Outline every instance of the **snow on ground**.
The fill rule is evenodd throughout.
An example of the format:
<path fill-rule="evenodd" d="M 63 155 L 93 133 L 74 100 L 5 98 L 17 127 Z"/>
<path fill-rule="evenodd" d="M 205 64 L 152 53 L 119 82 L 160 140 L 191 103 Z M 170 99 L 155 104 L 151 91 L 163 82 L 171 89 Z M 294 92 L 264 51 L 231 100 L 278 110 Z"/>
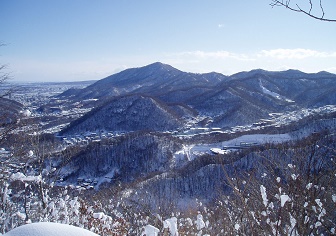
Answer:
<path fill-rule="evenodd" d="M 212 148 L 209 150 L 216 154 L 227 154 L 231 151 L 227 150 L 224 150 L 220 148 Z"/>
<path fill-rule="evenodd" d="M 185 155 L 189 161 L 194 159 L 198 156 L 205 154 L 209 154 L 212 152 L 216 152 L 222 154 L 228 153 L 226 150 L 220 150 L 224 147 L 227 146 L 231 147 L 238 146 L 242 143 L 255 143 L 259 145 L 267 143 L 280 143 L 288 141 L 293 140 L 293 137 L 288 133 L 284 134 L 258 134 L 244 135 L 234 139 L 218 143 L 207 144 L 187 145 L 183 146 L 183 148 L 175 153 L 174 156 L 177 159 L 181 159 Z"/>
<path fill-rule="evenodd" d="M 98 189 L 100 185 L 106 182 L 109 183 L 112 181 L 115 176 L 119 171 L 117 168 L 113 168 L 112 170 L 105 175 L 103 177 L 99 178 L 97 185 L 96 184 L 95 188 Z"/>
<path fill-rule="evenodd" d="M 175 159 L 177 160 L 184 159 L 184 157 L 188 157 L 187 158 L 189 162 L 191 160 L 190 153 L 191 148 L 192 148 L 196 145 L 183 145 L 182 149 L 178 151 L 174 154 Z"/>
<path fill-rule="evenodd" d="M 184 145 L 182 149 L 174 153 L 174 159 L 176 160 L 180 160 L 184 158 L 185 157 L 190 161 L 196 158 L 197 156 L 202 155 L 206 153 L 211 153 L 210 149 L 213 148 L 221 148 L 220 144 L 216 143 L 218 144 L 201 144 L 193 145 L 195 144 L 189 145 Z"/>
<path fill-rule="evenodd" d="M 160 231 L 155 227 L 151 225 L 148 225 L 144 227 L 144 232 L 140 235 L 145 236 L 157 236 Z"/>
<path fill-rule="evenodd" d="M 170 234 L 176 236 L 174 235 L 178 236 L 178 232 L 177 219 L 176 217 L 173 217 L 168 219 L 164 221 L 163 222 L 164 228 L 170 229 L 169 230 Z"/>
<path fill-rule="evenodd" d="M 290 134 L 286 133 L 284 134 L 258 134 L 244 135 L 234 139 L 228 141 L 222 142 L 222 145 L 225 146 L 235 146 L 245 142 L 248 143 L 256 143 L 260 144 L 271 143 L 280 143 L 292 140 L 293 139 Z"/>
<path fill-rule="evenodd" d="M 18 180 L 24 182 L 41 182 L 42 178 L 42 176 L 41 175 L 37 176 L 27 176 L 20 172 L 16 172 L 18 173 L 14 173 L 10 176 L 10 180 L 12 181 L 16 181 Z"/>
<path fill-rule="evenodd" d="M 70 225 L 56 223 L 46 222 L 38 222 L 40 223 L 35 223 L 23 225 L 14 229 L 3 235 L 4 236 L 66 236 L 98 236 L 98 235 L 90 231 L 77 227 Z"/>
<path fill-rule="evenodd" d="M 259 80 L 260 87 L 262 88 L 263 92 L 264 93 L 273 97 L 280 100 L 285 100 L 285 101 L 293 103 L 295 101 L 286 98 L 280 95 L 279 94 L 269 90 L 263 86 L 261 80 Z"/>

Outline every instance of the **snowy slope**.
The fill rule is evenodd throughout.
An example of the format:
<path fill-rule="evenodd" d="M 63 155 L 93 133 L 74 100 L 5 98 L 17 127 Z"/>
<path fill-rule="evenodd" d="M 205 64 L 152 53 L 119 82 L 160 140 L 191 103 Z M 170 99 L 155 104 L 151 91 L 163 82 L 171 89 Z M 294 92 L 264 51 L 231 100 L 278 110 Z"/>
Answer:
<path fill-rule="evenodd" d="M 111 130 L 116 131 L 154 130 L 162 131 L 169 130 L 174 130 L 182 126 L 183 120 L 180 119 L 184 112 L 180 110 L 181 115 L 176 112 L 175 113 L 176 107 L 172 108 L 166 104 L 151 97 L 139 95 L 133 95 L 129 96 L 126 96 L 111 100 L 102 106 L 92 111 L 80 119 L 72 123 L 63 133 L 80 133 L 84 131 Z"/>

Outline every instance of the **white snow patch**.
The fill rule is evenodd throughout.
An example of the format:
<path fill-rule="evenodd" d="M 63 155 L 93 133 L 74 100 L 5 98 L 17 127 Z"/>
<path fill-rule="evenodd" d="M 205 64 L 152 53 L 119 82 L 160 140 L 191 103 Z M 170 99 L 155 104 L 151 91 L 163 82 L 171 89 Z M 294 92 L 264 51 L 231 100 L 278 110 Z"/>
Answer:
<path fill-rule="evenodd" d="M 281 143 L 293 140 L 293 137 L 288 133 L 283 134 L 258 134 L 244 135 L 237 138 L 219 143 L 203 144 L 184 145 L 181 150 L 174 153 L 174 160 L 181 160 L 186 157 L 188 161 L 190 161 L 196 158 L 201 155 L 207 154 L 211 154 L 212 152 L 216 152 L 220 154 L 225 154 L 230 150 L 222 150 L 223 147 L 227 147 L 238 146 L 242 143 L 255 143 L 259 144 L 270 143 Z"/>
<path fill-rule="evenodd" d="M 98 219 L 102 219 L 106 216 L 105 215 L 103 212 L 99 212 L 97 213 L 93 213 L 93 218 Z"/>
<path fill-rule="evenodd" d="M 281 206 L 282 208 L 284 206 L 286 202 L 291 200 L 289 196 L 285 194 L 280 196 Z"/>
<path fill-rule="evenodd" d="M 67 236 L 98 236 L 98 235 L 88 230 L 77 227 L 70 225 L 56 223 L 46 222 L 41 222 L 39 223 L 35 223 L 23 225 L 14 229 L 3 235 L 4 236 L 47 236 L 45 235 L 52 236 L 62 236 L 66 235 Z"/>
<path fill-rule="evenodd" d="M 31 150 L 29 150 L 28 153 L 28 157 L 32 157 L 34 154 L 35 153 Z"/>
<path fill-rule="evenodd" d="M 144 227 L 144 232 L 140 235 L 145 236 L 143 235 L 148 236 L 157 236 L 159 232 L 159 229 L 151 225 L 148 225 Z"/>
<path fill-rule="evenodd" d="M 288 99 L 281 95 L 279 95 L 279 94 L 269 90 L 263 86 L 261 80 L 259 80 L 260 87 L 262 88 L 263 93 L 264 93 L 273 97 L 279 100 L 284 100 L 284 101 L 292 103 L 295 102 L 295 101 Z"/>
<path fill-rule="evenodd" d="M 164 228 L 168 228 L 171 235 L 172 236 L 178 236 L 179 234 L 178 235 L 177 223 L 177 219 L 176 217 L 172 217 L 172 218 L 167 219 L 163 222 Z"/>
<path fill-rule="evenodd" d="M 18 172 L 16 173 L 11 175 L 10 178 L 11 181 L 15 181 L 19 180 L 17 181 L 28 182 L 39 182 L 43 179 L 42 178 L 39 174 L 39 176 L 27 176 L 20 172 Z"/>
<path fill-rule="evenodd" d="M 298 177 L 298 175 L 294 174 L 291 175 L 291 176 L 293 180 L 296 180 Z"/>
<path fill-rule="evenodd" d="M 203 216 L 200 214 L 197 215 L 196 227 L 197 225 L 197 230 L 200 230 L 205 227 L 205 224 L 203 220 Z"/>
<path fill-rule="evenodd" d="M 333 194 L 332 196 L 332 200 L 335 204 L 336 200 L 336 194 Z"/>
<path fill-rule="evenodd" d="M 226 154 L 230 152 L 229 150 L 225 150 L 218 148 L 212 148 L 210 149 L 213 153 L 218 154 Z"/>
<path fill-rule="evenodd" d="M 315 199 L 316 204 L 317 204 L 321 209 L 323 205 L 320 199 Z"/>
<path fill-rule="evenodd" d="M 32 113 L 31 112 L 31 111 L 27 109 L 22 111 L 22 115 L 26 117 L 30 117 Z"/>
<path fill-rule="evenodd" d="M 263 201 L 264 206 L 267 207 L 268 203 L 267 194 L 266 193 L 266 189 L 262 184 L 260 187 L 261 194 Z"/>
<path fill-rule="evenodd" d="M 287 133 L 283 134 L 258 134 L 244 135 L 239 137 L 222 143 L 225 146 L 230 146 L 239 145 L 239 144 L 244 142 L 249 143 L 256 143 L 260 144 L 267 143 L 280 143 L 292 140 L 293 138 Z"/>

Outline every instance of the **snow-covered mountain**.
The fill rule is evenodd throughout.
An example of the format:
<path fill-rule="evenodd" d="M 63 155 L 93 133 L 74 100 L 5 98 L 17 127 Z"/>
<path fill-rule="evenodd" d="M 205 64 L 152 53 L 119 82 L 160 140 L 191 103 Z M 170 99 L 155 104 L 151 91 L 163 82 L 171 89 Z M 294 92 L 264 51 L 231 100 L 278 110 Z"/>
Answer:
<path fill-rule="evenodd" d="M 100 98 L 108 96 L 114 96 L 132 93 L 145 93 L 150 95 L 164 93 L 173 90 L 180 89 L 184 89 L 196 86 L 213 86 L 217 83 L 224 80 L 228 77 L 217 73 L 199 74 L 183 72 L 169 65 L 157 62 L 143 67 L 127 69 L 123 71 L 105 78 L 83 89 L 67 91 L 59 96 L 62 97 L 66 97 L 70 96 L 74 99 Z"/>
<path fill-rule="evenodd" d="M 186 123 L 188 119 L 181 120 L 181 117 L 193 118 L 197 115 L 208 120 L 198 124 L 202 126 L 215 127 L 229 127 L 237 125 L 243 125 L 255 122 L 262 118 L 268 118 L 269 113 L 291 111 L 303 108 L 317 107 L 336 104 L 336 75 L 325 72 L 310 74 L 295 70 L 276 72 L 260 70 L 254 70 L 247 72 L 241 72 L 228 77 L 218 73 L 198 74 L 183 72 L 168 65 L 157 62 L 147 66 L 129 69 L 100 80 L 84 89 L 74 90 L 69 90 L 60 95 L 61 99 L 76 101 L 83 99 L 99 99 L 101 106 L 71 125 L 72 129 L 76 126 L 76 132 L 93 131 L 97 129 L 130 131 L 146 129 L 157 130 L 168 130 L 175 129 Z M 133 106 L 133 101 L 138 105 Z"/>
<path fill-rule="evenodd" d="M 182 117 L 190 114 L 189 109 L 178 105 L 168 105 L 163 102 L 151 97 L 143 95 L 129 95 L 125 96 L 114 98 L 105 102 L 105 104 L 93 110 L 74 122 L 66 129 L 61 132 L 63 134 L 72 134 L 81 133 L 87 131 L 107 130 L 108 131 L 130 131 L 143 130 L 156 131 L 175 130 L 180 128 L 184 125 Z"/>

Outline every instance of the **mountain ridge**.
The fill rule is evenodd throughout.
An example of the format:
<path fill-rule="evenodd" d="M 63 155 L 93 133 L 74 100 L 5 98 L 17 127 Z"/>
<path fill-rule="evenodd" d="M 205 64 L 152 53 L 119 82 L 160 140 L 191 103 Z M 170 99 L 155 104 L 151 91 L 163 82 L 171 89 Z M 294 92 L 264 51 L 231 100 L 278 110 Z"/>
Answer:
<path fill-rule="evenodd" d="M 161 89 L 171 90 L 173 88 L 177 86 L 185 88 L 192 84 L 194 86 L 206 86 L 208 82 L 215 83 L 222 81 L 228 77 L 218 73 L 197 74 L 181 71 L 169 65 L 157 62 L 143 67 L 127 69 L 118 73 L 106 77 L 83 89 L 76 91 L 70 95 L 75 99 L 79 99 L 98 98 L 106 96 L 114 96 L 123 95 L 129 93 L 151 93 L 156 90 Z M 63 98 L 69 97 L 69 91 L 66 91 L 58 97 Z"/>
<path fill-rule="evenodd" d="M 141 93 L 156 94 L 176 90 L 187 89 L 191 87 L 211 87 L 228 82 L 228 81 L 245 79 L 258 76 L 267 77 L 275 77 L 280 79 L 289 78 L 314 79 L 322 77 L 325 78 L 335 78 L 336 75 L 328 72 L 323 71 L 316 73 L 307 73 L 297 70 L 292 69 L 284 71 L 269 71 L 261 69 L 239 72 L 229 76 L 226 76 L 217 72 L 201 73 L 196 73 L 184 72 L 169 65 L 160 62 L 156 62 L 145 66 L 134 68 L 130 68 L 112 75 L 106 77 L 94 83 L 83 89 L 78 90 L 66 91 L 58 96 L 61 98 L 83 99 L 94 98 L 98 98 L 108 96 L 117 96 L 132 93 Z"/>
<path fill-rule="evenodd" d="M 195 124 L 211 127 L 227 127 L 254 123 L 261 119 L 267 119 L 269 113 L 293 111 L 297 109 L 336 104 L 336 75 L 324 72 L 308 74 L 297 70 L 289 70 L 278 72 L 267 71 L 259 69 L 227 76 L 215 72 L 202 74 L 184 72 L 166 64 L 157 62 L 143 67 L 128 69 L 105 78 L 81 90 L 65 91 L 59 98 L 74 101 L 79 101 L 85 99 L 99 99 L 102 109 L 109 113 L 109 101 L 116 105 L 118 100 L 123 101 L 126 96 L 143 96 L 156 102 L 147 101 L 157 119 L 162 115 L 168 127 L 154 125 L 153 130 L 169 130 L 173 128 L 182 127 L 197 115 L 200 119 Z M 146 113 L 146 106 L 139 106 L 140 111 L 131 113 L 138 118 L 130 116 L 119 116 L 112 112 L 110 116 L 118 116 L 119 122 L 129 124 L 132 128 L 123 127 L 123 130 L 138 130 L 150 128 L 148 124 L 143 126 L 140 121 L 147 122 L 146 119 L 151 119 L 150 113 L 147 118 L 140 116 Z M 101 124 L 96 127 L 100 129 L 105 125 L 110 125 L 111 121 L 102 122 L 98 116 L 95 121 Z M 182 106 L 173 108 L 170 104 L 179 104 Z M 176 120 L 175 111 L 181 114 Z M 132 120 L 137 126 L 128 122 L 127 119 Z M 171 126 L 166 119 L 177 125 Z M 118 125 L 109 128 L 121 129 Z M 131 105 L 124 110 L 132 110 Z M 107 115 L 98 113 L 101 118 Z M 85 128 L 92 127 L 96 125 L 90 125 Z M 204 119 L 210 121 L 204 123 Z M 85 115 L 82 119 L 89 117 Z"/>

